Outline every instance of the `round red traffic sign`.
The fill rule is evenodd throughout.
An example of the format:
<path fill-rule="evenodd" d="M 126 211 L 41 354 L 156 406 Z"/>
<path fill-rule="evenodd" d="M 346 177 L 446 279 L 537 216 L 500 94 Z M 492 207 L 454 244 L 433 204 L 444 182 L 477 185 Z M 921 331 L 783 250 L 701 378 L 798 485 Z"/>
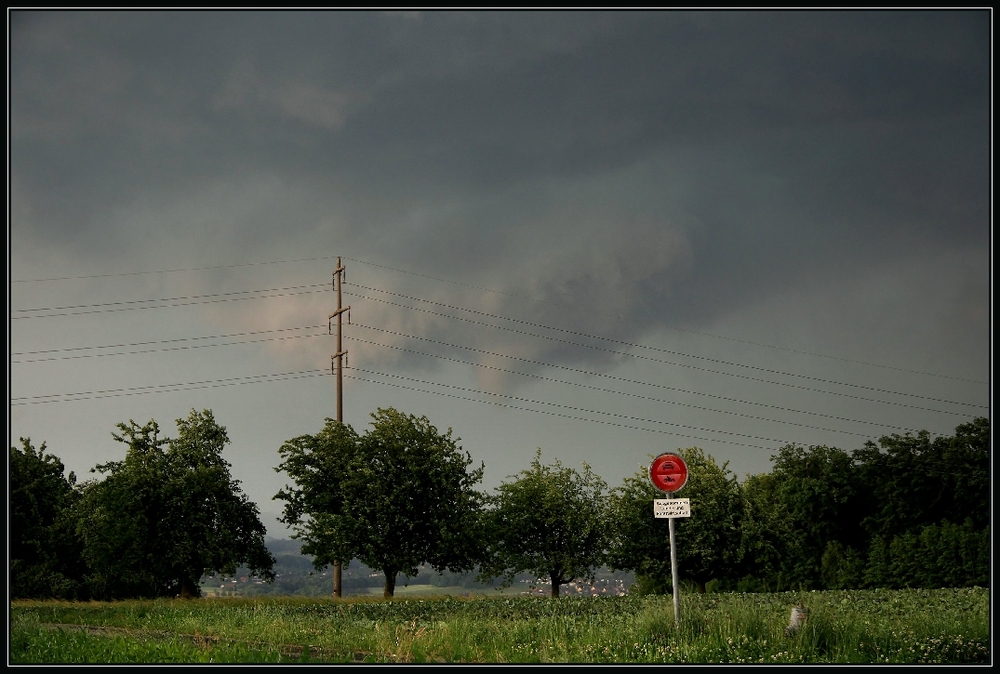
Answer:
<path fill-rule="evenodd" d="M 650 465 L 649 474 L 654 487 L 661 491 L 671 493 L 678 491 L 685 485 L 688 477 L 688 470 L 684 461 L 679 455 L 672 453 L 663 453 L 656 457 Z"/>

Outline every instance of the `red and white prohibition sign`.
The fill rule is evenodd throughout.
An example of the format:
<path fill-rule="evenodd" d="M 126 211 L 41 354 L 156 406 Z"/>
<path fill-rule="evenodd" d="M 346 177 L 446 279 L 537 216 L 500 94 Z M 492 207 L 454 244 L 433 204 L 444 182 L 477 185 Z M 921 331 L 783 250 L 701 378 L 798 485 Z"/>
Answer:
<path fill-rule="evenodd" d="M 649 475 L 654 487 L 663 492 L 672 493 L 679 491 L 686 483 L 688 476 L 688 470 L 684 461 L 679 455 L 672 453 L 664 453 L 657 456 L 650 465 Z"/>

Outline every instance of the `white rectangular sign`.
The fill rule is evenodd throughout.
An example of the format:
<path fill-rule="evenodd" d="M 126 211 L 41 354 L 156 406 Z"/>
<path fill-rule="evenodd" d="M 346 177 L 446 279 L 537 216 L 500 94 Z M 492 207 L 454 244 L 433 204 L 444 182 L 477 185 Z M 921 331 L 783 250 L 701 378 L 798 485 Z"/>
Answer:
<path fill-rule="evenodd" d="M 690 517 L 690 499 L 686 498 L 680 499 L 654 499 L 654 518 L 667 518 Z"/>

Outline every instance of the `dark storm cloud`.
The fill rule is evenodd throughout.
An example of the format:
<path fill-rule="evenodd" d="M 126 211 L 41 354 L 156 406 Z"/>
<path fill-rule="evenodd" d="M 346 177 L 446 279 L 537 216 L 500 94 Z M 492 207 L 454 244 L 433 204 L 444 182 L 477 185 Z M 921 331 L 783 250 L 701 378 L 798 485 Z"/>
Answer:
<path fill-rule="evenodd" d="M 979 111 L 973 122 L 984 123 L 982 105 L 988 98 L 988 37 L 971 13 L 807 13 L 611 14 L 428 14 L 416 21 L 370 13 L 280 13 L 48 14 L 14 24 L 12 72 L 15 139 L 38 129 L 91 149 L 100 141 L 124 151 L 164 153 L 184 171 L 211 173 L 225 167 L 265 164 L 289 171 L 361 172 L 360 183 L 378 174 L 403 181 L 417 171 L 438 173 L 442 180 L 493 184 L 540 174 L 592 171 L 632 163 L 665 145 L 702 147 L 831 126 L 876 135 L 880 125 L 940 124 Z M 344 97 L 338 112 L 336 98 L 311 100 L 319 109 L 296 115 L 291 102 L 271 99 L 294 97 L 296 83 Z M 91 152 L 90 158 L 106 161 L 92 173 L 128 168 Z M 572 28 L 589 17 L 592 30 Z M 171 133 L 188 134 L 186 145 Z"/>
<path fill-rule="evenodd" d="M 534 247 L 562 248 L 527 283 L 510 274 L 510 287 L 571 303 L 584 302 L 603 281 L 610 299 L 631 296 L 621 310 L 635 319 L 700 324 L 790 284 L 822 284 L 890 259 L 922 255 L 931 249 L 987 245 L 989 228 L 990 37 L 988 12 L 715 12 L 431 13 L 323 12 L 13 13 L 11 27 L 11 145 L 14 209 L 31 212 L 31 236 L 95 251 L 134 246 L 144 236 L 138 213 L 204 197 L 207 210 L 251 192 L 271 196 L 231 226 L 243 251 L 260 250 L 295 231 L 323 231 L 323 211 L 336 210 L 338 233 L 350 232 L 394 261 L 410 258 L 465 276 L 508 267 Z M 214 220 L 208 216 L 176 222 L 177 234 L 194 234 Z M 619 338 L 641 333 L 641 322 L 612 326 Z M 620 190 L 603 194 L 593 186 L 611 176 Z M 589 269 L 599 248 L 602 270 Z"/>

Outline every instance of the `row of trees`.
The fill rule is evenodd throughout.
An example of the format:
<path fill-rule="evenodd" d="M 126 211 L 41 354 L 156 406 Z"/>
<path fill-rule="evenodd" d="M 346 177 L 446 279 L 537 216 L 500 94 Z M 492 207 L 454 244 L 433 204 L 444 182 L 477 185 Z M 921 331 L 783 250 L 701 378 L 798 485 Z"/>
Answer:
<path fill-rule="evenodd" d="M 319 433 L 299 436 L 283 444 L 277 469 L 292 482 L 274 496 L 285 503 L 283 517 L 319 570 L 338 560 L 356 560 L 385 574 L 384 595 L 392 596 L 399 573 L 412 578 L 423 565 L 451 574 L 474 571 L 481 582 L 507 581 L 524 572 L 549 579 L 554 597 L 566 582 L 592 579 L 600 566 L 635 572 L 639 592 L 670 592 L 668 521 L 652 518 L 652 499 L 661 497 L 642 468 L 613 490 L 585 464 L 579 471 L 557 461 L 543 464 L 540 449 L 529 466 L 488 494 L 476 489 L 484 474 L 449 431 L 441 433 L 428 419 L 379 408 L 364 434 L 328 418 Z M 958 427 L 954 436 L 891 435 L 851 452 L 824 446 L 780 448 L 771 471 L 741 481 L 699 448 L 679 449 L 689 466 L 689 481 L 680 495 L 691 499 L 691 517 L 677 520 L 676 537 L 680 576 L 697 587 L 747 591 L 824 588 L 988 585 L 989 579 L 989 423 L 984 417 Z M 11 447 L 11 587 L 13 596 L 84 598 L 197 595 L 199 578 L 209 574 L 231 574 L 239 565 L 272 580 L 274 559 L 265 547 L 258 510 L 241 492 L 220 452 L 229 439 L 207 409 L 179 421 L 176 439 L 160 438 L 157 423 L 119 425 L 114 438 L 127 446 L 126 459 L 95 467 L 105 478 L 77 484 L 57 458 L 23 440 L 21 449 Z"/>
<path fill-rule="evenodd" d="M 328 419 L 320 434 L 297 437 L 279 450 L 285 461 L 276 468 L 296 482 L 275 497 L 286 501 L 284 519 L 319 565 L 355 558 L 386 573 L 385 595 L 391 597 L 397 572 L 411 575 L 425 562 L 442 571 L 477 570 L 481 581 L 509 580 L 524 571 L 550 580 L 553 597 L 569 581 L 591 579 L 598 566 L 635 572 L 640 591 L 670 592 L 669 522 L 652 518 L 652 500 L 662 496 L 651 484 L 644 467 L 613 491 L 585 463 L 581 472 L 560 463 L 542 464 L 540 449 L 529 468 L 503 482 L 492 495 L 476 492 L 483 468 L 467 472 L 471 459 L 448 433 L 440 434 L 428 421 L 391 410 L 379 410 L 368 433 L 360 437 L 348 426 Z M 691 517 L 676 522 L 680 576 L 704 592 L 707 587 L 745 591 L 825 588 L 987 585 L 989 581 L 989 422 L 981 418 L 957 428 L 954 436 L 931 439 L 928 433 L 886 436 L 852 452 L 824 446 L 784 446 L 774 457 L 774 471 L 738 481 L 731 471 L 698 448 L 680 449 L 691 474 L 683 495 L 691 499 Z"/>

